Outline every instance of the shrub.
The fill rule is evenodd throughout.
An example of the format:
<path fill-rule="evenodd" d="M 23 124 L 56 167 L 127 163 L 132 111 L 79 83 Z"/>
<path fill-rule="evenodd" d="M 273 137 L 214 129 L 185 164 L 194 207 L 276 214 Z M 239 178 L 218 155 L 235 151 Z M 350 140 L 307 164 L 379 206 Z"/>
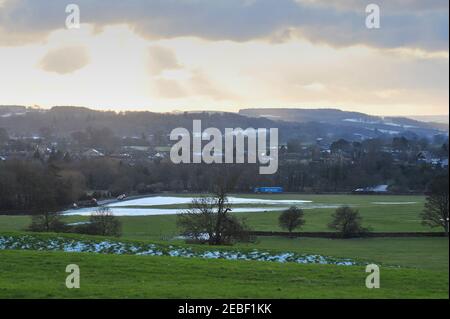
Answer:
<path fill-rule="evenodd" d="M 36 215 L 32 215 L 32 221 L 28 228 L 29 231 L 38 232 L 63 232 L 67 231 L 67 226 L 61 221 L 62 217 L 61 213 L 55 212 L 48 213 Z"/>
<path fill-rule="evenodd" d="M 293 206 L 288 209 L 282 212 L 279 217 L 279 223 L 280 227 L 287 230 L 291 233 L 293 230 L 302 226 L 305 224 L 304 217 L 304 211 L 294 206 Z"/>
<path fill-rule="evenodd" d="M 117 217 L 112 214 L 111 210 L 107 207 L 99 207 L 90 217 L 90 223 L 85 225 L 85 227 L 89 233 L 94 235 L 111 236 L 119 237 L 121 234 L 122 226 L 120 221 Z"/>
<path fill-rule="evenodd" d="M 360 215 L 359 216 L 359 211 L 347 206 L 343 206 L 336 209 L 335 213 L 332 216 L 333 220 L 329 223 L 328 227 L 335 230 L 339 232 L 343 238 L 348 238 L 362 236 L 370 230 L 362 227 L 362 219 Z"/>

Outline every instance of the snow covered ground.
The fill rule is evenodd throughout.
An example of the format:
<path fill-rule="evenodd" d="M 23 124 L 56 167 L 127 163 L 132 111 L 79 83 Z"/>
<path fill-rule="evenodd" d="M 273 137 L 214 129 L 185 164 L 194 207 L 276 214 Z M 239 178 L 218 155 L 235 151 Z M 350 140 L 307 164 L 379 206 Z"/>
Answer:
<path fill-rule="evenodd" d="M 330 256 L 299 254 L 288 252 L 273 253 L 265 251 L 260 251 L 255 249 L 251 251 L 227 250 L 206 250 L 198 251 L 189 247 L 165 246 L 157 244 L 147 244 L 141 243 L 113 241 L 109 240 L 97 241 L 85 239 L 76 240 L 62 237 L 44 238 L 28 235 L 20 236 L 0 236 L 0 250 L 28 250 L 51 251 L 61 251 L 75 253 L 79 252 L 92 253 L 125 255 L 162 256 L 193 258 L 237 260 L 249 260 L 284 263 L 289 262 L 301 264 L 332 264 L 342 266 L 350 266 L 361 264 L 351 259 L 330 257 Z"/>
<path fill-rule="evenodd" d="M 175 209 L 153 208 L 129 208 L 111 207 L 111 211 L 114 215 L 119 216 L 141 216 L 164 215 L 174 215 L 179 213 L 183 211 L 183 209 Z M 97 210 L 95 206 L 91 208 L 74 209 L 63 212 L 68 215 L 77 215 L 88 216 Z M 269 207 L 267 208 L 235 208 L 231 211 L 236 212 L 254 212 L 277 211 L 283 208 L 277 207 Z"/>
<path fill-rule="evenodd" d="M 158 196 L 147 197 L 111 203 L 104 205 L 110 208 L 112 213 L 117 216 L 141 216 L 164 215 L 172 215 L 180 213 L 184 209 L 162 208 L 153 208 L 150 206 L 181 205 L 185 205 L 191 203 L 194 198 L 190 197 Z M 232 208 L 232 211 L 238 213 L 253 212 L 257 213 L 262 212 L 277 211 L 285 209 L 292 205 L 298 206 L 303 209 L 324 208 L 336 208 L 340 205 L 330 205 L 315 203 L 305 200 L 275 200 L 252 198 L 228 197 L 229 203 L 233 205 L 253 205 L 255 206 L 242 208 L 236 207 Z M 96 211 L 95 207 L 90 208 L 73 209 L 63 212 L 67 215 L 80 215 L 84 216 L 89 215 Z"/>
<path fill-rule="evenodd" d="M 118 202 L 113 203 L 107 206 L 113 207 L 134 206 L 148 206 L 165 205 L 184 204 L 190 204 L 195 197 L 156 196 L 152 197 L 148 197 Z M 272 200 L 253 198 L 227 197 L 230 204 L 250 204 L 273 205 L 278 205 L 282 204 L 287 205 L 296 204 L 311 203 L 311 201 L 299 200 Z"/>
<path fill-rule="evenodd" d="M 417 204 L 417 202 L 372 202 L 372 204 L 379 205 L 408 205 Z"/>

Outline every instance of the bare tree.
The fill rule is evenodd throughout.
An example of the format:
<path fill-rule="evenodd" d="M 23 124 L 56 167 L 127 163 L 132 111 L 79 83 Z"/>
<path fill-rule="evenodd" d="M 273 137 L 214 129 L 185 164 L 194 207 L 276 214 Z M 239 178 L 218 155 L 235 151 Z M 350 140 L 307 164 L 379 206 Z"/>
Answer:
<path fill-rule="evenodd" d="M 215 200 L 211 197 L 203 197 L 201 198 L 194 198 L 191 203 L 189 209 L 188 209 L 177 216 L 177 225 L 183 232 L 182 234 L 194 240 L 199 241 L 206 240 L 211 241 L 214 237 L 216 223 L 215 219 Z"/>
<path fill-rule="evenodd" d="M 443 227 L 446 235 L 448 238 L 449 230 L 449 180 L 448 174 L 435 178 L 430 184 L 427 197 L 424 209 L 420 216 L 421 216 L 422 220 L 422 224 L 432 227 Z"/>
<path fill-rule="evenodd" d="M 219 178 L 217 182 L 212 196 L 194 199 L 188 209 L 177 216 L 177 225 L 182 230 L 182 234 L 197 241 L 206 241 L 211 245 L 231 244 L 236 241 L 246 241 L 250 240 L 249 229 L 245 222 L 230 214 L 231 208 L 227 198 L 227 191 L 230 187 L 230 184 L 225 183 Z"/>
<path fill-rule="evenodd" d="M 224 184 L 219 184 L 216 189 L 214 194 L 215 202 L 214 204 L 217 208 L 216 218 L 215 229 L 213 240 L 213 244 L 220 245 L 224 241 L 222 237 L 227 225 L 229 226 L 227 222 L 228 214 L 231 210 L 226 194 L 227 188 Z"/>

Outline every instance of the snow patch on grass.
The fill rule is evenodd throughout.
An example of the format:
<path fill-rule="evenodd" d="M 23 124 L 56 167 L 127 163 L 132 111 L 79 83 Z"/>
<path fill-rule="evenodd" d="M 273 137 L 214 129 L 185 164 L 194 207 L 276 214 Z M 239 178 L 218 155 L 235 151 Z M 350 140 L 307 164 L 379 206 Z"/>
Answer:
<path fill-rule="evenodd" d="M 107 254 L 153 256 L 162 256 L 211 259 L 242 260 L 248 260 L 284 263 L 290 262 L 302 264 L 329 264 L 345 266 L 360 265 L 362 264 L 349 259 L 336 258 L 319 255 L 314 255 L 298 254 L 290 252 L 276 253 L 263 252 L 256 249 L 250 252 L 245 252 L 234 250 L 218 250 L 210 249 L 198 251 L 191 248 L 139 243 L 114 241 L 108 240 L 98 241 L 87 239 L 73 239 L 60 237 L 50 238 L 42 238 L 37 236 L 27 235 L 19 236 L 0 236 L 0 250 L 29 250 L 50 251 L 81 252 Z"/>
<path fill-rule="evenodd" d="M 417 202 L 372 202 L 372 204 L 379 205 L 406 205 L 417 204 Z"/>

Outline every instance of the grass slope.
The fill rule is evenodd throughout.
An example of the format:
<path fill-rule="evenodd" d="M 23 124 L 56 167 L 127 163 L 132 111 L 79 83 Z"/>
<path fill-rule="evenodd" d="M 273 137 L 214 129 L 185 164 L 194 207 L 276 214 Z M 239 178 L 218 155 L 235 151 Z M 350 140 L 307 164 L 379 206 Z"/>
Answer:
<path fill-rule="evenodd" d="M 405 267 L 442 270 L 448 273 L 449 261 L 449 242 L 448 238 L 371 238 L 349 239 L 302 238 L 298 238 L 292 239 L 280 237 L 259 237 L 257 243 L 249 245 L 245 244 L 238 244 L 237 247 L 250 247 L 262 250 L 281 250 L 299 253 L 314 254 L 318 254 L 336 257 L 349 258 L 380 264 Z"/>
<path fill-rule="evenodd" d="M 442 271 L 411 269 L 381 268 L 381 289 L 366 289 L 365 284 L 366 274 L 363 267 L 353 267 L 322 265 L 281 264 L 266 262 L 211 260 L 178 258 L 87 254 L 79 253 L 16 251 L 0 251 L 0 298 L 196 298 L 448 298 L 448 274 Z M 81 271 L 81 289 L 66 289 L 65 284 L 65 267 L 72 263 L 79 264 Z"/>

